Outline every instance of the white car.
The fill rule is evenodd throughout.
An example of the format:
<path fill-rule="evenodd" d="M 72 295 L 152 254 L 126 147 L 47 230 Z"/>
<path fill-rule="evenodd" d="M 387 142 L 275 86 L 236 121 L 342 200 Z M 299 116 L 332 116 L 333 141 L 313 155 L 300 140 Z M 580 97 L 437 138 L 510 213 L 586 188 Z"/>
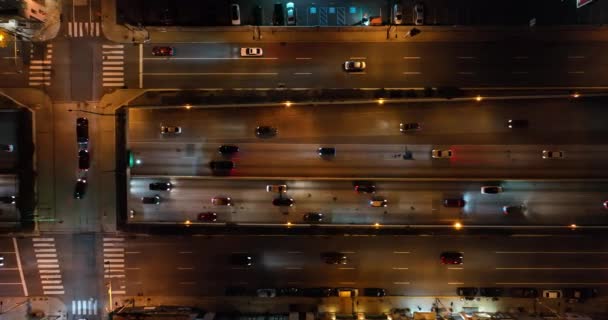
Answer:
<path fill-rule="evenodd" d="M 161 134 L 180 134 L 182 131 L 181 127 L 177 126 L 164 126 L 164 125 L 160 127 L 160 130 Z"/>
<path fill-rule="evenodd" d="M 256 57 L 263 56 L 263 52 L 262 48 L 242 48 L 241 47 L 240 52 L 241 57 Z"/>
<path fill-rule="evenodd" d="M 295 6 L 293 2 L 288 2 L 286 5 L 286 11 L 287 21 L 287 25 L 296 25 L 296 21 Z"/>
<path fill-rule="evenodd" d="M 266 191 L 268 192 L 283 193 L 287 192 L 287 185 L 267 185 L 266 187 Z"/>
<path fill-rule="evenodd" d="M 346 61 L 344 64 L 344 70 L 348 72 L 355 71 L 364 71 L 366 68 L 366 63 L 363 61 Z"/>
<path fill-rule="evenodd" d="M 414 24 L 417 25 L 423 25 L 424 23 L 424 8 L 422 3 L 416 3 L 414 7 Z"/>
<path fill-rule="evenodd" d="M 542 153 L 542 158 L 545 159 L 561 159 L 564 157 L 564 153 L 563 151 L 559 151 L 543 150 Z"/>
<path fill-rule="evenodd" d="M 232 25 L 239 25 L 241 24 L 240 15 L 240 8 L 238 4 L 231 4 L 231 17 Z"/>
<path fill-rule="evenodd" d="M 543 295 L 541 295 L 545 298 L 555 299 L 563 297 L 562 296 L 562 291 L 560 290 L 543 290 Z"/>
<path fill-rule="evenodd" d="M 481 189 L 481 194 L 496 194 L 501 193 L 504 191 L 502 187 L 500 186 L 482 186 Z"/>
<path fill-rule="evenodd" d="M 395 4 L 393 8 L 393 23 L 396 25 L 401 25 L 403 22 L 403 13 L 402 6 L 399 4 Z"/>
<path fill-rule="evenodd" d="M 445 150 L 433 149 L 432 152 L 432 158 L 437 158 L 435 159 L 444 158 L 451 158 L 452 156 L 452 150 Z"/>

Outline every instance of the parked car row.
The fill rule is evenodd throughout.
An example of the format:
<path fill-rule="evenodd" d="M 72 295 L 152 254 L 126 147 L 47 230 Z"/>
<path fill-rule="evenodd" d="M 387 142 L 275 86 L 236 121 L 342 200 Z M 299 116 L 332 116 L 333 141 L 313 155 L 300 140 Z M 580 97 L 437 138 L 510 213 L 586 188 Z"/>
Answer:
<path fill-rule="evenodd" d="M 85 196 L 87 188 L 87 179 L 86 174 L 90 167 L 89 138 L 89 123 L 87 118 L 83 117 L 76 118 L 76 137 L 78 148 L 78 168 L 80 172 L 75 183 L 73 197 L 76 199 L 81 199 Z"/>
<path fill-rule="evenodd" d="M 483 287 L 479 288 L 475 287 L 457 287 L 457 295 L 465 297 L 473 297 L 477 296 L 486 297 L 501 297 L 503 296 L 521 298 L 539 298 L 556 299 L 560 298 L 573 299 L 581 301 L 598 296 L 598 290 L 595 288 L 576 288 L 554 289 L 548 289 L 542 290 L 542 295 L 539 295 L 540 291 L 535 288 L 523 287 L 511 288 L 489 287 Z"/>

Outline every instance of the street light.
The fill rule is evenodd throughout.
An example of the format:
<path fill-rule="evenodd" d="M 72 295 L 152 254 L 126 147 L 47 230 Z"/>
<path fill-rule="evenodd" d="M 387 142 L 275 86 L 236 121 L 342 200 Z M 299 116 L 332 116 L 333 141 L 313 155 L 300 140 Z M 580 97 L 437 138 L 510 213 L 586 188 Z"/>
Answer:
<path fill-rule="evenodd" d="M 107 265 L 108 275 L 108 280 L 109 278 L 108 285 L 108 290 L 109 302 L 110 306 L 109 310 L 112 310 L 113 306 L 112 291 L 112 283 L 111 266 L 110 261 L 106 260 L 104 263 Z"/>

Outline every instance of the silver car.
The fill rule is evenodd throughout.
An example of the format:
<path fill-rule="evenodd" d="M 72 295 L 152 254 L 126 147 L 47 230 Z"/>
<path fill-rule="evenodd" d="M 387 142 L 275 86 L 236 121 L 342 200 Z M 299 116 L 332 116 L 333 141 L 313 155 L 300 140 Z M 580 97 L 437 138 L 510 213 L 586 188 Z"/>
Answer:
<path fill-rule="evenodd" d="M 403 13 L 402 6 L 399 4 L 395 4 L 393 7 L 393 23 L 396 25 L 401 25 L 403 22 Z"/>
<path fill-rule="evenodd" d="M 366 63 L 363 61 L 346 61 L 344 64 L 344 70 L 348 72 L 364 71 L 366 68 Z"/>
<path fill-rule="evenodd" d="M 416 3 L 414 7 L 414 24 L 417 25 L 423 25 L 424 23 L 424 7 L 422 3 Z"/>

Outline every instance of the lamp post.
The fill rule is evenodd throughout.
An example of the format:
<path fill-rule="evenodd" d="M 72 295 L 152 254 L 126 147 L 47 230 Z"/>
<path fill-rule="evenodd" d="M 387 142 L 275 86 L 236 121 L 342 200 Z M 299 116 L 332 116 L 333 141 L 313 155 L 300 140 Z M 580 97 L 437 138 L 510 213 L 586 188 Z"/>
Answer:
<path fill-rule="evenodd" d="M 109 303 L 109 307 L 110 305 L 109 311 L 111 311 L 113 307 L 112 290 L 112 285 L 111 266 L 110 261 L 107 261 L 107 260 L 103 263 L 107 265 L 108 275 L 108 289 Z M 104 278 L 105 276 L 105 269 L 104 271 Z"/>

